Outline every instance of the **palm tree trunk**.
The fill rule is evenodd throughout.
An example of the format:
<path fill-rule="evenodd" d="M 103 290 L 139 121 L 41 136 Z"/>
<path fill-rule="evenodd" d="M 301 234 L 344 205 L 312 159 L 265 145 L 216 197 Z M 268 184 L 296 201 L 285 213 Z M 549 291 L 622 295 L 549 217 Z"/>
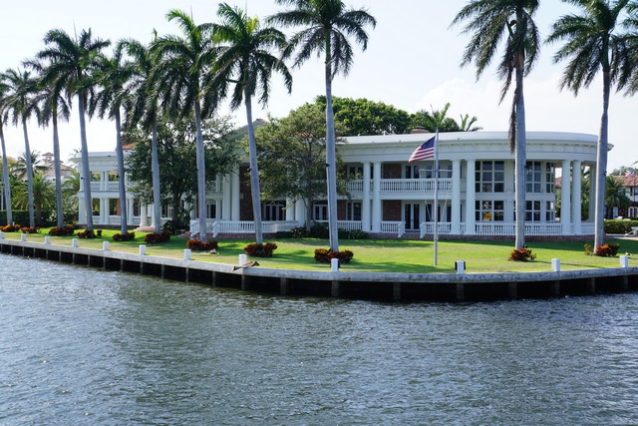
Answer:
<path fill-rule="evenodd" d="M 127 227 L 128 223 L 127 210 L 126 195 L 125 180 L 124 159 L 121 136 L 121 120 L 119 108 L 115 111 L 116 139 L 116 152 L 119 181 L 118 185 L 120 204 L 120 220 L 121 224 L 120 231 L 122 235 L 126 234 L 128 229 Z"/>
<path fill-rule="evenodd" d="M 154 233 L 160 233 L 161 229 L 161 188 L 158 152 L 157 129 L 157 125 L 153 125 L 151 143 L 151 159 L 152 175 L 154 219 Z"/>
<path fill-rule="evenodd" d="M 205 164 L 205 154 L 201 122 L 201 109 L 198 101 L 195 100 L 194 107 L 196 130 L 196 154 L 197 176 L 197 186 L 198 192 L 197 196 L 198 206 L 199 232 L 199 236 L 200 240 L 205 240 L 207 236 L 207 218 Z"/>
<path fill-rule="evenodd" d="M 605 239 L 604 223 L 605 207 L 605 193 L 608 145 L 608 113 L 611 83 L 610 82 L 610 72 L 604 69 L 603 76 L 603 113 L 601 119 L 601 124 L 599 138 L 597 148 L 597 171 L 596 176 L 597 182 L 595 194 L 595 236 L 594 247 L 595 249 L 604 243 Z"/>
<path fill-rule="evenodd" d="M 88 146 L 86 134 L 85 109 L 85 101 L 83 93 L 78 93 L 78 109 L 80 122 L 81 142 L 81 163 L 82 175 L 84 182 L 84 198 L 86 217 L 86 230 L 93 230 L 93 215 L 91 189 L 91 175 L 89 167 L 88 152 Z"/>
<path fill-rule="evenodd" d="M 260 244 L 264 242 L 263 241 L 261 210 L 260 185 L 257 158 L 257 151 L 255 135 L 252 117 L 252 109 L 251 98 L 247 90 L 245 92 L 245 102 L 247 119 L 249 142 L 249 153 L 251 190 L 251 194 L 253 209 L 253 213 L 255 228 L 255 236 L 256 242 Z"/>
<path fill-rule="evenodd" d="M 27 189 L 28 203 L 29 221 L 29 225 L 31 228 L 35 227 L 34 205 L 33 188 L 33 169 L 32 160 L 29 141 L 27 128 L 26 123 L 26 119 L 22 119 L 22 123 L 25 145 L 25 157 L 27 172 Z"/>
<path fill-rule="evenodd" d="M 56 208 L 56 226 L 60 228 L 64 226 L 63 208 L 62 197 L 61 166 L 60 168 L 61 161 L 60 157 L 59 136 L 58 132 L 57 111 L 52 114 L 53 140 L 54 162 L 55 184 Z"/>
<path fill-rule="evenodd" d="M 329 241 L 330 249 L 334 252 L 339 251 L 337 213 L 336 169 L 336 140 L 334 124 L 334 117 L 332 97 L 332 76 L 331 43 L 330 36 L 328 33 L 325 43 L 326 52 L 325 71 L 326 99 L 326 155 L 328 210 L 329 234 Z"/>
<path fill-rule="evenodd" d="M 524 80 L 523 60 L 521 58 L 521 66 L 516 68 L 516 94 L 517 98 L 516 109 L 516 134 L 515 157 L 515 187 L 516 209 L 515 238 L 515 249 L 522 249 L 525 245 L 526 193 L 526 175 L 525 171 L 526 165 L 526 123 L 523 86 Z"/>
<path fill-rule="evenodd" d="M 3 129 L 3 124 L 4 123 L 0 122 L 0 142 L 2 150 L 3 183 L 5 200 L 7 224 L 13 224 L 12 207 L 12 200 L 7 158 L 5 144 Z"/>

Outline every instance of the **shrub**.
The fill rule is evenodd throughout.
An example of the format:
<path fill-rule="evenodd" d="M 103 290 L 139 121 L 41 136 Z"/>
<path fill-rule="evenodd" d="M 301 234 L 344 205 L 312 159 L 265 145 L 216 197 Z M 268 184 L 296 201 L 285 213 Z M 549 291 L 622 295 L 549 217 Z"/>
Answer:
<path fill-rule="evenodd" d="M 349 240 L 360 240 L 369 239 L 369 235 L 367 232 L 360 230 L 352 230 L 348 231 L 341 229 L 339 231 L 339 238 Z"/>
<path fill-rule="evenodd" d="M 532 252 L 532 250 L 524 247 L 524 248 L 519 249 L 515 249 L 511 252 L 509 260 L 514 261 L 533 261 L 536 257 Z"/>
<path fill-rule="evenodd" d="M 135 233 L 133 232 L 127 232 L 123 234 L 121 233 L 117 233 L 112 236 L 113 241 L 120 242 L 131 241 L 135 239 Z"/>
<path fill-rule="evenodd" d="M 145 243 L 148 244 L 158 244 L 163 243 L 169 241 L 171 237 L 169 233 L 165 232 L 161 232 L 163 233 L 151 233 L 146 235 L 144 239 Z"/>
<path fill-rule="evenodd" d="M 50 228 L 49 233 L 49 235 L 54 236 L 68 236 L 73 235 L 75 229 L 73 225 L 65 225 L 67 226 L 58 227 L 54 227 Z"/>
<path fill-rule="evenodd" d="M 217 250 L 218 246 L 218 242 L 214 241 L 215 240 L 210 240 L 206 242 L 198 240 L 192 239 L 187 242 L 187 247 L 193 251 L 206 251 Z"/>
<path fill-rule="evenodd" d="M 100 231 L 86 230 L 86 229 L 77 233 L 76 236 L 81 239 L 92 239 L 96 238 L 101 235 L 101 229 Z"/>
<path fill-rule="evenodd" d="M 618 244 L 608 243 L 609 244 L 604 244 L 597 247 L 595 253 L 596 256 L 607 257 L 615 257 L 617 254 L 620 247 Z"/>
<path fill-rule="evenodd" d="M 16 224 L 14 225 L 6 225 L 1 227 L 2 232 L 13 233 L 11 232 L 16 232 L 20 231 L 21 227 L 21 226 Z"/>
<path fill-rule="evenodd" d="M 244 251 L 251 257 L 268 257 L 268 258 L 273 256 L 273 252 L 277 249 L 277 245 L 273 243 L 251 243 L 244 247 Z"/>
<path fill-rule="evenodd" d="M 331 259 L 339 259 L 340 263 L 346 264 L 350 262 L 354 255 L 352 251 L 346 250 L 334 252 L 329 249 L 316 249 L 314 257 L 316 263 L 331 263 Z"/>
<path fill-rule="evenodd" d="M 307 232 L 305 227 L 297 227 L 292 229 L 291 228 L 290 234 L 291 238 L 295 238 L 297 239 L 304 238 L 308 236 L 308 232 Z"/>
<path fill-rule="evenodd" d="M 329 233 L 328 226 L 324 224 L 320 224 L 318 223 L 313 225 L 310 229 L 309 237 L 316 238 L 325 239 L 329 238 Z"/>
<path fill-rule="evenodd" d="M 20 228 L 20 231 L 25 234 L 34 234 L 38 233 L 38 228 L 36 227 L 24 227 Z"/>
<path fill-rule="evenodd" d="M 587 243 L 585 245 L 584 243 L 584 248 L 585 254 L 589 256 L 593 255 L 593 247 L 591 244 Z"/>
<path fill-rule="evenodd" d="M 632 227 L 638 227 L 638 220 L 606 220 L 604 223 L 604 227 L 605 233 L 612 234 L 626 234 L 630 232 Z"/>

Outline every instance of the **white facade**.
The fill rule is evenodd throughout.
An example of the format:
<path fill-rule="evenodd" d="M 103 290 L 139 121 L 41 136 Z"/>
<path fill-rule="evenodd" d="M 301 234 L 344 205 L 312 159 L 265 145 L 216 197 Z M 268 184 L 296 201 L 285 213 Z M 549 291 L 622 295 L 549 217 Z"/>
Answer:
<path fill-rule="evenodd" d="M 422 237 L 433 232 L 434 185 L 433 160 L 411 165 L 406 161 L 416 147 L 432 136 L 427 134 L 350 137 L 337 148 L 346 168 L 348 196 L 339 201 L 339 228 L 381 234 L 410 235 Z M 515 227 L 514 157 L 510 150 L 508 135 L 504 132 L 441 133 L 439 147 L 439 233 L 454 235 L 513 235 Z M 585 214 L 590 218 L 584 221 L 581 213 L 582 171 L 587 168 L 595 171 L 596 145 L 597 139 L 594 135 L 548 132 L 528 132 L 527 152 L 526 235 L 580 235 L 593 233 L 593 211 Z M 234 233 L 252 232 L 252 209 L 247 204 L 250 198 L 248 182 L 240 182 L 240 169 L 227 176 L 219 176 L 209 187 L 209 226 L 214 233 Z M 114 214 L 118 195 L 115 157 L 114 153 L 91 153 L 90 158 L 91 171 L 101 180 L 92 182 L 92 192 L 97 213 L 94 218 L 96 224 L 118 224 L 120 217 Z M 262 208 L 266 232 L 282 230 L 301 225 L 305 219 L 305 206 L 294 199 L 264 203 Z M 130 225 L 151 224 L 150 208 L 135 204 L 133 194 L 128 194 Z M 557 219 L 555 181 L 557 168 L 562 180 L 561 203 L 561 218 Z M 318 221 L 327 220 L 325 203 L 319 202 L 313 208 L 313 218 Z"/>

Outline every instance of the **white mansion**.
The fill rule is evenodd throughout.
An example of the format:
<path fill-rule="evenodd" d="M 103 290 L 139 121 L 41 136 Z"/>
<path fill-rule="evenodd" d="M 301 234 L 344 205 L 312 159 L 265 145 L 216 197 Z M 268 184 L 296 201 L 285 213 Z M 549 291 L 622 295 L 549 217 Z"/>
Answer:
<path fill-rule="evenodd" d="M 337 148 L 346 168 L 348 195 L 340 198 L 338 209 L 339 228 L 382 234 L 423 236 L 433 232 L 434 185 L 433 160 L 410 165 L 407 161 L 414 149 L 432 135 L 416 134 L 350 137 Z M 441 133 L 439 147 L 440 170 L 439 177 L 439 233 L 452 235 L 514 235 L 514 155 L 510 152 L 508 135 L 504 132 Z M 529 132 L 527 146 L 526 235 L 593 235 L 593 202 L 586 222 L 581 215 L 582 184 L 581 176 L 584 169 L 595 172 L 597 138 L 593 135 L 551 132 Z M 249 233 L 253 231 L 251 198 L 246 165 L 240 165 L 234 173 L 216 178 L 207 194 L 209 227 L 214 234 Z M 119 225 L 119 205 L 115 153 L 90 153 L 94 223 L 101 225 Z M 306 213 L 303 202 L 295 200 L 263 201 L 262 212 L 265 232 L 285 230 L 304 224 Z M 135 194 L 129 193 L 127 206 L 130 225 L 149 225 L 154 222 L 151 207 L 141 204 Z M 327 202 L 318 202 L 311 208 L 314 221 L 327 221 Z M 560 219 L 556 215 L 557 196 L 555 186 L 557 168 L 561 170 Z M 161 220 L 168 220 L 171 211 L 163 207 Z M 85 212 L 80 202 L 80 223 L 85 221 Z M 594 188 L 590 188 L 590 199 L 594 198 Z"/>

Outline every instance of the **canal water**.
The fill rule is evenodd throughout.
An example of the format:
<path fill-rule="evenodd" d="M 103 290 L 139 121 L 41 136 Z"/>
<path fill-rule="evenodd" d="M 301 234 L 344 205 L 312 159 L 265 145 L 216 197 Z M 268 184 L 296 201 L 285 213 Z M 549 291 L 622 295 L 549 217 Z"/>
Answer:
<path fill-rule="evenodd" d="M 638 422 L 638 296 L 633 294 L 534 301 L 464 304 L 425 304 L 397 305 L 332 300 L 267 297 L 112 272 L 106 272 L 1 255 L 0 266 L 0 425 L 204 424 L 451 424 L 629 424 Z"/>

